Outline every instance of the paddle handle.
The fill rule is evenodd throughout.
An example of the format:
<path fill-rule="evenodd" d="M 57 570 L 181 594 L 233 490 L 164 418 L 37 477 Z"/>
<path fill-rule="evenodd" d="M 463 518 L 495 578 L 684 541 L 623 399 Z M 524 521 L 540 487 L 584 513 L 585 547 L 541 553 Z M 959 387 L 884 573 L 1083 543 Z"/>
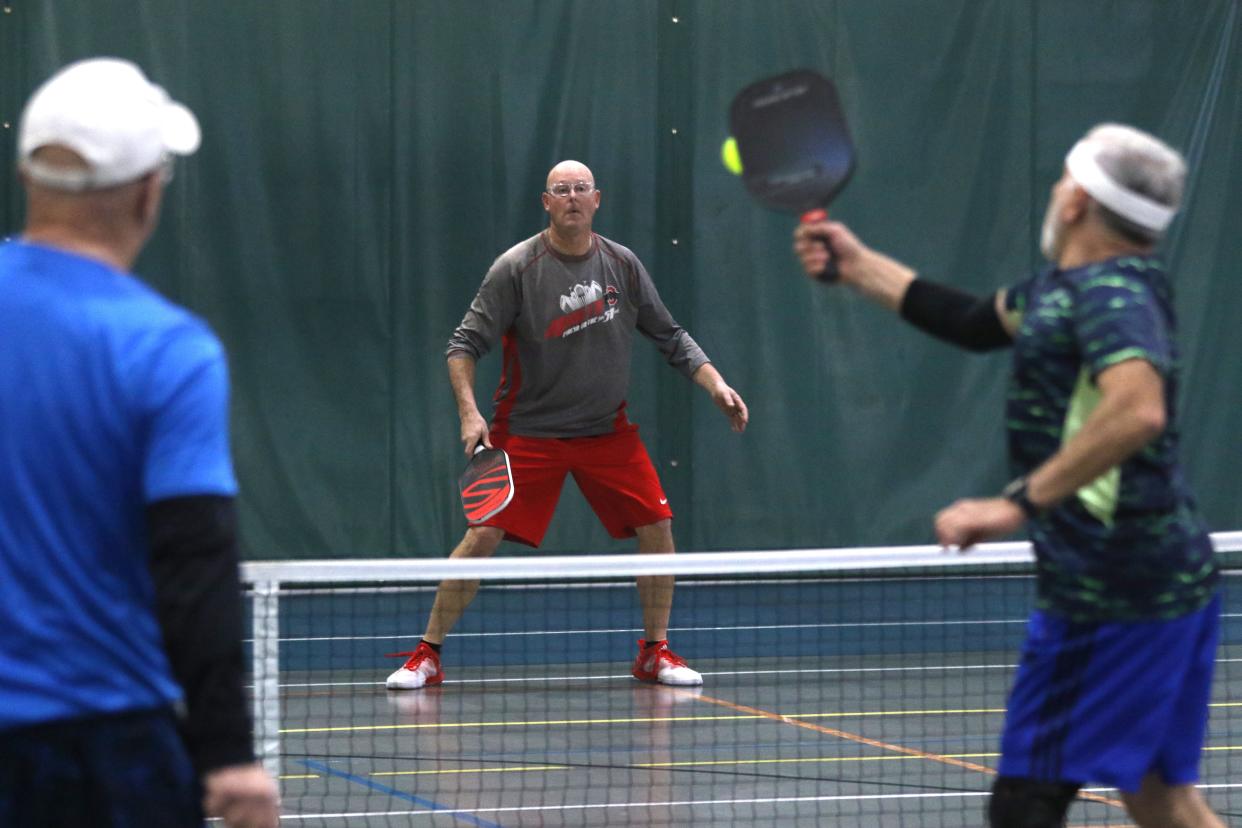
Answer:
<path fill-rule="evenodd" d="M 839 275 L 835 262 L 832 257 L 832 251 L 825 239 L 820 241 L 825 247 L 829 255 L 829 259 L 823 271 L 815 276 L 818 281 L 825 282 L 835 282 Z M 828 217 L 827 209 L 818 208 L 806 212 L 801 215 L 800 221 L 805 224 L 826 221 Z"/>

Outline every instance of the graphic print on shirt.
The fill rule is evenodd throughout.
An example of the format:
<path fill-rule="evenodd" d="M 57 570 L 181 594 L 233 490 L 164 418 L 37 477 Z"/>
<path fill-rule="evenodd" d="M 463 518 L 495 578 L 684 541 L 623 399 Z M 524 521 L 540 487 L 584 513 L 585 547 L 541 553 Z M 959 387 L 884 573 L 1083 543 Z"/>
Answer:
<path fill-rule="evenodd" d="M 589 284 L 579 284 L 574 286 L 567 295 L 562 295 L 559 300 L 560 307 L 563 312 L 568 313 L 582 308 L 599 300 L 603 295 L 603 291 L 598 282 L 593 281 Z"/>
<path fill-rule="evenodd" d="M 566 295 L 559 296 L 559 304 L 563 315 L 553 320 L 545 331 L 545 339 L 565 338 L 599 322 L 607 322 L 614 318 L 617 312 L 616 306 L 619 296 L 619 291 L 615 286 L 609 285 L 606 291 L 596 280 L 589 283 L 576 284 Z"/>

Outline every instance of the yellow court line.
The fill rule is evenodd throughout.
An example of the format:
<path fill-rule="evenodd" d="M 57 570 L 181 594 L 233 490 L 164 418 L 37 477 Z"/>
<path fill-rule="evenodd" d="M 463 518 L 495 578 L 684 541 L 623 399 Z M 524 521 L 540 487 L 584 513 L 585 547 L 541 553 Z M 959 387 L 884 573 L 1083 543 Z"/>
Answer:
<path fill-rule="evenodd" d="M 731 714 L 727 715 L 696 715 L 661 717 L 627 717 L 539 720 L 507 720 L 369 725 L 355 725 L 281 729 L 278 733 L 289 734 L 364 732 L 399 730 L 422 730 L 503 727 L 531 727 L 689 722 L 702 721 L 739 721 L 771 718 L 757 714 Z M 792 713 L 774 715 L 798 719 L 837 719 L 924 716 L 1005 714 L 1006 708 L 961 708 L 957 709 L 932 709 Z M 1217 702 L 1209 706 L 1215 708 L 1242 707 L 1242 702 Z"/>
<path fill-rule="evenodd" d="M 704 761 L 687 760 L 674 762 L 648 763 L 637 763 L 625 767 L 640 768 L 704 767 L 711 766 L 730 766 L 772 764 L 875 762 L 882 761 L 905 761 L 913 759 L 922 759 L 926 757 L 912 755 L 886 755 L 882 756 L 783 758 L 761 759 L 708 760 Z M 981 753 L 937 754 L 945 758 L 965 759 L 970 758 L 995 758 L 1001 755 L 995 752 Z"/>
<path fill-rule="evenodd" d="M 631 724 L 690 721 L 718 721 L 763 718 L 758 716 L 724 715 L 709 716 L 596 718 L 551 720 L 507 720 L 370 725 L 280 729 L 281 734 L 306 733 L 397 730 L 416 729 L 457 729 L 477 727 L 535 727 L 577 725 Z"/>
<path fill-rule="evenodd" d="M 1001 714 L 1006 712 L 1006 708 L 965 708 L 963 709 L 948 709 L 872 711 L 802 713 L 780 714 L 793 718 L 803 719 L 820 718 L 854 718 L 912 716 Z"/>
<path fill-rule="evenodd" d="M 576 766 L 567 765 L 536 765 L 532 766 L 507 766 L 480 768 L 436 769 L 401 771 L 372 772 L 367 775 L 374 777 L 409 776 L 442 775 L 466 775 L 492 773 L 503 773 L 560 770 L 570 770 Z"/>
<path fill-rule="evenodd" d="M 277 777 L 282 780 L 301 779 L 316 779 L 320 778 L 320 774 L 285 774 Z"/>
<path fill-rule="evenodd" d="M 895 755 L 847 757 L 801 757 L 712 760 L 690 760 L 628 764 L 619 767 L 623 769 L 647 769 L 713 767 L 788 764 L 861 763 L 899 761 L 928 758 L 917 754 L 899 754 Z M 373 771 L 367 775 L 374 777 L 453 775 L 464 775 L 564 770 L 572 770 L 579 766 L 572 765 L 548 764 L 544 765 L 524 765 L 472 768 L 409 770 L 399 771 Z M 990 759 L 1000 757 L 999 752 L 979 752 L 975 753 L 930 754 L 948 759 Z M 1205 747 L 1205 751 L 1231 751 L 1242 750 L 1242 746 Z M 314 774 L 303 777 L 287 776 L 280 778 L 318 778 Z"/>
<path fill-rule="evenodd" d="M 617 766 L 613 769 L 655 769 L 724 766 L 741 766 L 773 764 L 821 763 L 871 762 L 880 761 L 899 761 L 922 757 L 904 756 L 871 756 L 867 757 L 822 757 L 715 760 L 695 761 L 691 760 L 647 763 L 635 763 Z M 569 765 L 542 765 L 538 766 L 503 766 L 499 767 L 372 772 L 367 775 L 375 777 L 438 775 L 461 775 L 556 770 L 571 770 L 580 767 Z M 996 758 L 1000 753 L 949 754 L 953 758 Z"/>
<path fill-rule="evenodd" d="M 743 712 L 760 715 L 771 720 L 814 731 L 857 743 L 872 746 L 904 755 L 928 760 L 990 775 L 996 775 L 995 769 L 960 759 L 865 737 L 861 735 L 828 727 L 772 712 L 701 694 L 696 695 L 686 694 L 689 698 Z M 1081 798 L 1102 802 L 1120 808 L 1124 807 L 1123 802 L 1086 792 L 1080 794 Z"/>
<path fill-rule="evenodd" d="M 857 743 L 909 756 L 935 761 L 985 773 L 996 773 L 993 769 L 949 757 L 870 738 L 806 721 L 795 717 L 748 706 L 702 694 L 690 696 L 701 702 L 712 704 L 738 711 L 758 715 L 770 720 L 832 736 Z"/>
<path fill-rule="evenodd" d="M 726 715 L 695 715 L 660 717 L 624 717 L 545 720 L 506 720 L 368 725 L 354 725 L 306 728 L 287 728 L 278 731 L 284 734 L 417 729 L 457 729 L 477 727 L 529 727 L 655 723 L 758 720 L 766 717 L 755 714 L 730 714 Z M 784 714 L 792 718 L 830 718 L 834 719 L 897 716 L 1003 714 L 1005 708 L 966 708 L 962 709 L 827 712 L 794 713 Z"/>

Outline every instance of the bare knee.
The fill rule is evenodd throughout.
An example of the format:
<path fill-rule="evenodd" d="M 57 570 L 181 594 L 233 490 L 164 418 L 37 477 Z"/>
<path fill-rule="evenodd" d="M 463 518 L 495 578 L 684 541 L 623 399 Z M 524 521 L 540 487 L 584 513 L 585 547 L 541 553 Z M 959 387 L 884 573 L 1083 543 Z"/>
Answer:
<path fill-rule="evenodd" d="M 496 527 L 486 526 L 469 527 L 462 540 L 452 552 L 450 557 L 457 558 L 483 558 L 490 557 L 498 547 L 504 536 L 504 531 Z"/>
<path fill-rule="evenodd" d="M 1191 785 L 1167 785 L 1156 774 L 1149 774 L 1143 781 L 1141 788 L 1137 793 L 1123 795 L 1127 809 L 1141 828 L 1215 828 L 1224 825 L 1210 809 L 1198 789 Z"/>
<path fill-rule="evenodd" d="M 664 519 L 651 524 L 635 527 L 635 532 L 638 539 L 638 552 L 670 553 L 674 552 L 674 544 L 671 519 Z"/>

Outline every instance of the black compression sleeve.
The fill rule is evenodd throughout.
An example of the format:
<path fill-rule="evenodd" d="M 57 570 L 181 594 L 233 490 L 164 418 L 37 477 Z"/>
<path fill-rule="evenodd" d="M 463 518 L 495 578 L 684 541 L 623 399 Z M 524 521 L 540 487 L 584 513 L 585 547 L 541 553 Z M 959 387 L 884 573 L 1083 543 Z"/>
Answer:
<path fill-rule="evenodd" d="M 232 497 L 196 496 L 164 500 L 148 505 L 147 516 L 151 547 L 150 565 L 156 593 L 156 611 L 173 673 L 184 692 L 186 706 L 182 732 L 199 775 L 220 767 L 254 761 L 250 725 L 243 689 L 242 610 L 236 538 L 236 511 Z"/>
<path fill-rule="evenodd" d="M 916 278 L 909 286 L 900 306 L 900 316 L 927 333 L 969 350 L 981 352 L 1008 346 L 1012 342 L 995 309 L 993 293 L 981 298 L 944 285 Z"/>

